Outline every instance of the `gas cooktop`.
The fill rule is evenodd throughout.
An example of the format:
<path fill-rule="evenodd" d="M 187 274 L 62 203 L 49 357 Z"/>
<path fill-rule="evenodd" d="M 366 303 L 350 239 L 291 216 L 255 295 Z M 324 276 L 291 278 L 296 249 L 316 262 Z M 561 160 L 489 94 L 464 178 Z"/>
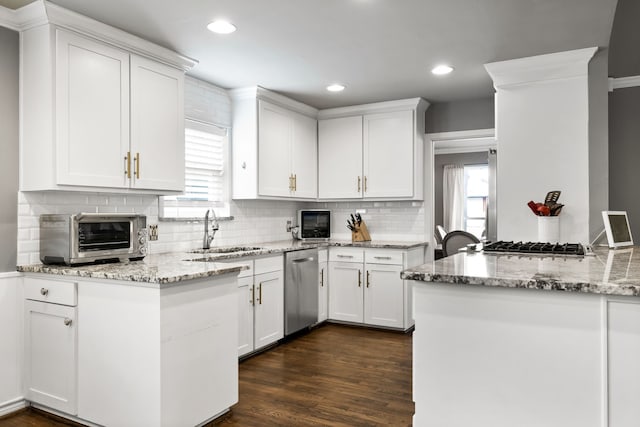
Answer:
<path fill-rule="evenodd" d="M 497 241 L 484 244 L 483 248 L 484 252 L 491 253 L 515 253 L 538 254 L 565 255 L 574 255 L 581 256 L 585 255 L 585 250 L 582 244 L 578 243 L 552 243 L 530 242 Z"/>

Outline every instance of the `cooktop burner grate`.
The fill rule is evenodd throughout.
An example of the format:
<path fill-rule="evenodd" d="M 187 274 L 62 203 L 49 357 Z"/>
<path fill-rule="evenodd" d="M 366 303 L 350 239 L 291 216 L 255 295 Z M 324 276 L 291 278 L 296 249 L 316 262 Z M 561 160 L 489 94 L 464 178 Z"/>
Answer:
<path fill-rule="evenodd" d="M 498 242 L 485 243 L 483 248 L 484 252 L 495 253 L 517 253 L 540 254 L 567 255 L 585 255 L 585 251 L 583 245 L 578 243 L 552 243 L 530 242 L 496 241 Z"/>

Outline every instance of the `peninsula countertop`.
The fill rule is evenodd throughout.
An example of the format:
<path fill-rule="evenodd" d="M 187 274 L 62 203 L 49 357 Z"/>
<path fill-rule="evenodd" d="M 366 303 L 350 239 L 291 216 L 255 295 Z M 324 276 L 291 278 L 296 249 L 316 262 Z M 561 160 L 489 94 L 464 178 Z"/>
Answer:
<path fill-rule="evenodd" d="M 187 251 L 147 255 L 143 260 L 136 261 L 69 266 L 37 264 L 18 266 L 17 271 L 28 273 L 38 273 L 125 281 L 163 285 L 169 285 L 184 281 L 238 272 L 248 267 L 233 263 L 246 257 L 275 255 L 291 251 L 317 247 L 346 246 L 369 248 L 406 249 L 428 245 L 424 242 L 378 241 L 353 243 L 349 241 L 334 240 L 326 242 L 304 242 L 297 240 L 259 243 L 246 246 L 216 247 Z"/>
<path fill-rule="evenodd" d="M 565 256 L 514 254 L 487 254 L 480 252 L 461 253 L 403 271 L 401 275 L 403 279 L 425 282 L 433 282 L 456 285 L 468 285 L 515 288 L 630 296 L 640 296 L 640 247 L 612 250 L 597 247 L 592 254 L 584 256 Z"/>

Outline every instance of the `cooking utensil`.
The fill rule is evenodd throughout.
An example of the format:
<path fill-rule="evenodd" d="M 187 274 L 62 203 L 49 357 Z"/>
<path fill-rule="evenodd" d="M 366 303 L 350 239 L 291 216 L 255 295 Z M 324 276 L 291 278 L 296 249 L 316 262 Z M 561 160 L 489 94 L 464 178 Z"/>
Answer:
<path fill-rule="evenodd" d="M 360 225 L 362 223 L 362 219 L 360 214 L 358 213 L 356 213 L 356 217 L 358 225 Z"/>
<path fill-rule="evenodd" d="M 561 193 L 561 191 L 557 190 L 553 191 L 548 192 L 545 198 L 544 204 L 550 207 L 552 207 L 549 205 L 557 203 Z"/>
<path fill-rule="evenodd" d="M 347 228 L 351 230 L 351 231 L 355 231 L 355 227 L 351 224 L 349 220 L 347 220 Z"/>
<path fill-rule="evenodd" d="M 550 207 L 550 215 L 553 216 L 558 216 L 560 213 L 564 205 L 556 203 L 551 206 Z"/>
<path fill-rule="evenodd" d="M 535 202 L 531 201 L 530 200 L 527 204 L 536 216 L 539 216 L 539 213 L 537 209 L 537 205 Z"/>
<path fill-rule="evenodd" d="M 352 220 L 352 224 L 355 226 L 357 222 L 353 214 L 350 214 L 351 220 Z"/>

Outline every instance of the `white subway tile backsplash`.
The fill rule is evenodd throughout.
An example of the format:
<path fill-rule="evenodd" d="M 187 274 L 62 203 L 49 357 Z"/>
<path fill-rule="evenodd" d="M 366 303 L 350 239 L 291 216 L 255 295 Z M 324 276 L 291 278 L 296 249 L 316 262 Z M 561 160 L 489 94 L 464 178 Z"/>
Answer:
<path fill-rule="evenodd" d="M 212 246 L 226 246 L 242 244 L 252 245 L 270 241 L 288 240 L 292 235 L 285 230 L 286 220 L 293 220 L 295 226 L 298 208 L 326 208 L 332 210 L 332 238 L 349 240 L 351 236 L 345 221 L 358 209 L 367 209 L 367 213 L 362 215 L 374 240 L 398 240 L 402 241 L 423 240 L 425 233 L 425 210 L 423 202 L 304 202 L 249 200 L 231 201 L 231 214 L 234 220 L 220 221 L 220 229 L 215 235 Z M 147 215 L 147 224 L 158 224 L 158 241 L 149 242 L 149 253 L 188 251 L 202 246 L 204 221 L 158 221 L 158 196 L 140 195 L 105 195 L 97 193 L 51 192 L 47 193 L 18 193 L 18 264 L 39 263 L 39 215 L 46 213 L 111 212 L 134 212 Z"/>

